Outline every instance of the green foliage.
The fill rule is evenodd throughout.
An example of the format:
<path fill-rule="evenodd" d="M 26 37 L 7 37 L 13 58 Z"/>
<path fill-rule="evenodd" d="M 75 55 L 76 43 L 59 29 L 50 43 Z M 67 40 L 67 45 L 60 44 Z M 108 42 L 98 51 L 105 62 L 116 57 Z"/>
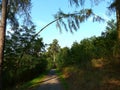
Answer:
<path fill-rule="evenodd" d="M 118 9 L 119 9 L 120 1 L 118 0 L 112 0 L 114 1 L 110 4 L 109 9 L 110 10 L 114 11 Z"/>
<path fill-rule="evenodd" d="M 60 71 L 58 69 L 56 73 L 59 77 L 59 79 L 64 89 L 64 90 L 68 90 L 68 86 L 66 81 L 64 77 L 64 74 Z"/>
<path fill-rule="evenodd" d="M 52 43 L 50 45 L 48 49 L 47 56 L 48 56 L 47 60 L 48 58 L 48 64 L 49 62 L 48 66 L 49 70 L 51 68 L 54 68 L 58 65 L 56 64 L 57 58 L 57 54 L 59 53 L 60 49 L 60 47 L 58 43 L 57 39 L 54 39 Z"/>
<path fill-rule="evenodd" d="M 93 69 L 95 68 L 90 67 L 90 69 L 86 69 L 80 68 L 73 66 L 69 66 L 71 67 L 65 67 L 63 70 L 63 72 L 64 78 L 68 86 L 68 90 L 119 90 L 120 88 L 120 86 L 118 85 L 120 82 L 120 78 L 119 76 L 120 74 L 118 70 L 116 73 L 115 69 L 108 68 L 108 69 L 103 68 L 97 69 Z"/>
<path fill-rule="evenodd" d="M 71 60 L 70 62 L 71 59 L 69 58 L 71 54 L 69 48 L 65 47 L 61 49 L 57 56 L 57 65 L 59 69 L 66 66 L 67 65 L 72 64 Z"/>
<path fill-rule="evenodd" d="M 60 48 L 60 47 L 57 40 L 55 39 L 50 45 L 46 53 L 44 50 L 45 46 L 42 40 L 42 38 L 34 37 L 35 33 L 35 26 L 29 27 L 23 26 L 19 27 L 11 33 L 10 31 L 6 37 L 6 43 L 4 52 L 5 58 L 4 57 L 3 72 L 3 80 L 5 84 L 7 80 L 7 84 L 10 85 L 10 86 L 19 82 L 23 82 L 28 80 L 36 76 L 42 72 L 45 71 L 46 68 L 50 69 L 56 67 L 56 66 L 60 69 L 67 66 L 74 66 L 83 68 L 89 71 L 92 60 L 96 65 L 96 61 L 98 65 L 101 61 L 102 60 L 107 60 L 108 63 L 112 59 L 120 58 L 116 56 L 119 51 L 119 45 L 117 41 L 117 35 L 116 37 L 117 32 L 116 28 L 116 24 L 113 20 L 109 21 L 105 31 L 103 32 L 102 32 L 101 36 L 97 37 L 93 36 L 94 37 L 84 39 L 79 42 L 74 42 L 71 48 L 66 47 L 62 48 Z"/>
<path fill-rule="evenodd" d="M 79 30 L 77 29 L 80 28 L 80 23 L 85 22 L 88 18 L 92 17 L 93 18 L 93 22 L 98 21 L 104 21 L 104 19 L 99 16 L 94 14 L 92 10 L 93 9 L 81 9 L 80 11 L 76 11 L 72 13 L 64 13 L 63 11 L 59 10 L 57 14 L 53 17 L 56 17 L 54 18 L 59 20 L 57 20 L 56 25 L 60 30 L 61 32 L 61 26 L 65 26 L 63 27 L 67 30 L 65 31 L 69 31 L 69 29 L 72 33 L 74 29 L 75 31 Z M 66 25 L 66 20 L 68 22 Z M 59 17 L 61 19 L 58 19 Z"/>
<path fill-rule="evenodd" d="M 117 36 L 116 23 L 115 24 L 114 20 L 110 20 L 112 21 L 109 21 L 106 27 L 106 28 L 105 32 L 102 32 L 101 36 L 97 37 L 93 36 L 94 37 L 84 39 L 79 42 L 81 43 L 76 42 L 75 41 L 70 49 L 66 47 L 61 49 L 59 53 L 58 54 L 57 61 L 58 59 L 57 63 L 60 68 L 73 65 L 81 67 L 88 68 L 90 64 L 92 59 L 98 59 L 103 58 L 107 60 L 109 60 L 108 62 L 113 59 L 113 58 L 115 59 L 115 55 L 117 55 L 116 57 L 120 58 L 118 56 L 119 48 L 117 40 Z"/>
<path fill-rule="evenodd" d="M 85 4 L 86 2 L 87 4 L 87 0 L 69 0 L 71 6 L 72 5 L 76 5 L 77 7 L 80 6 L 84 6 Z M 89 0 L 89 4 L 90 2 L 92 5 L 95 4 L 93 5 L 97 5 L 101 2 L 99 1 L 106 1 L 104 0 Z"/>
<path fill-rule="evenodd" d="M 20 21 L 20 18 L 22 22 L 23 20 L 23 23 L 28 25 L 32 24 L 32 22 L 30 18 L 32 18 L 30 16 L 31 4 L 31 0 L 8 0 L 7 7 L 7 20 L 11 27 L 14 28 L 18 27 L 20 23 L 19 19 Z M 1 15 L 1 10 L 2 8 L 0 7 L 0 13 Z M 0 5 L 1 7 L 2 2 L 0 2 Z"/>
<path fill-rule="evenodd" d="M 33 38 L 33 37 L 35 34 L 35 26 L 32 26 L 29 28 L 25 26 L 20 26 L 22 27 L 19 27 L 15 30 L 11 32 L 8 32 L 7 36 L 6 37 L 5 47 L 4 54 L 4 58 L 5 56 L 3 63 L 3 83 L 5 83 L 4 85 L 12 86 L 13 85 L 22 82 L 26 81 L 38 75 L 44 71 L 46 70 L 47 64 L 46 57 L 43 52 L 44 50 L 44 44 L 42 40 L 42 38 L 37 38 L 39 37 Z"/>

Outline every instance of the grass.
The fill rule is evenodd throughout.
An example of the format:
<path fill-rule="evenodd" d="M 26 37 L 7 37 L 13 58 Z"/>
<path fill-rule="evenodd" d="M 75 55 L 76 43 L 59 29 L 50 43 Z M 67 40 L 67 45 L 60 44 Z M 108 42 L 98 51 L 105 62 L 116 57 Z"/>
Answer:
<path fill-rule="evenodd" d="M 43 73 L 43 74 L 39 76 L 28 82 L 24 83 L 24 84 L 17 87 L 16 88 L 15 90 L 36 90 L 36 89 L 40 84 L 46 76 L 47 73 Z M 58 70 L 56 70 L 56 74 L 57 74 L 62 85 L 64 89 L 64 90 L 68 90 L 68 86 L 65 80 L 65 78 L 63 74 L 61 74 L 63 73 Z"/>
<path fill-rule="evenodd" d="M 64 89 L 64 90 L 68 90 L 68 88 L 69 88 L 64 76 L 62 72 L 58 70 L 56 70 L 56 74 L 57 74 L 62 85 Z"/>
<path fill-rule="evenodd" d="M 33 79 L 29 81 L 24 83 L 21 85 L 17 85 L 14 90 L 34 90 L 34 88 L 38 87 L 45 77 L 46 76 L 46 72 Z"/>
<path fill-rule="evenodd" d="M 93 66 L 85 68 L 78 67 L 72 66 L 64 68 L 63 72 L 64 74 L 65 79 L 64 77 L 64 79 L 66 82 L 69 88 L 68 90 L 120 90 L 120 71 L 118 66 L 116 70 L 116 64 L 114 67 L 113 63 L 105 65 L 103 65 L 103 62 L 100 62 L 104 60 L 99 60 L 97 61 L 93 61 Z"/>

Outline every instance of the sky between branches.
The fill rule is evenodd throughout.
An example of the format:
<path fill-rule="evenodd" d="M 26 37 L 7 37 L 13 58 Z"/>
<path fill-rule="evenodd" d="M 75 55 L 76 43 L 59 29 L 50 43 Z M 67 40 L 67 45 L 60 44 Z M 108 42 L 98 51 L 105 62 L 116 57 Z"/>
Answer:
<path fill-rule="evenodd" d="M 97 6 L 92 7 L 89 3 L 86 3 L 86 7 L 84 8 L 91 8 L 91 6 L 96 14 L 97 12 L 97 15 L 102 16 L 105 20 L 105 22 L 100 22 L 102 23 L 96 22 L 93 23 L 91 18 L 89 18 L 87 22 L 81 23 L 80 28 L 76 33 L 75 31 L 72 35 L 70 32 L 66 32 L 64 28 L 63 27 L 62 32 L 61 34 L 58 28 L 57 30 L 55 23 L 49 26 L 40 33 L 40 35 L 43 39 L 44 43 L 48 44 L 51 43 L 52 43 L 53 39 L 57 39 L 59 41 L 59 45 L 62 47 L 66 47 L 64 46 L 70 47 L 75 41 L 80 42 L 82 39 L 91 37 L 92 36 L 100 36 L 102 31 L 106 30 L 105 29 L 106 23 L 107 21 L 113 19 L 111 18 L 115 18 L 115 14 L 112 14 L 112 16 L 108 16 L 108 12 L 107 8 L 109 5 L 108 3 L 102 2 Z M 78 11 L 81 9 L 79 8 L 71 7 L 68 1 L 69 0 L 62 0 L 64 1 L 58 0 L 32 0 L 33 7 L 32 8 L 31 14 L 33 22 L 34 22 L 37 27 L 37 31 L 41 29 L 43 27 L 50 22 L 54 20 L 54 14 L 56 14 L 59 9 L 63 10 L 65 13 L 69 13 L 73 11 Z"/>

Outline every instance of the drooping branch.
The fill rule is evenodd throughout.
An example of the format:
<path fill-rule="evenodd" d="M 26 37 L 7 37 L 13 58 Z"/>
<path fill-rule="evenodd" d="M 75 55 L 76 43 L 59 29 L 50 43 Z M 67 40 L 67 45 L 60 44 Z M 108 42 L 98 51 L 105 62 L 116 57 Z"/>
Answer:
<path fill-rule="evenodd" d="M 31 43 L 40 33 L 50 25 L 57 21 L 61 19 L 63 17 L 60 17 L 52 21 L 46 25 L 41 29 L 34 35 L 33 36 L 29 43 L 28 44 L 23 50 L 23 51 L 20 56 L 19 61 L 20 63 L 20 61 L 24 55 L 27 47 L 31 45 Z"/>
<path fill-rule="evenodd" d="M 60 17 L 52 21 L 46 25 L 41 29 L 40 28 L 39 32 L 38 32 L 34 35 L 34 39 L 38 34 L 39 36 L 40 31 L 41 32 L 50 25 L 57 21 L 61 19 L 63 17 Z"/>
<path fill-rule="evenodd" d="M 66 31 L 70 30 L 72 33 L 75 29 L 76 32 L 79 28 L 81 23 L 86 21 L 87 19 L 88 21 L 88 18 L 92 17 L 93 21 L 93 22 L 97 22 L 104 21 L 104 19 L 97 15 L 93 13 L 92 9 L 81 9 L 83 10 L 72 12 L 74 13 L 69 13 L 67 14 L 60 10 L 58 12 L 55 16 L 55 18 L 63 17 L 59 20 L 58 20 L 56 24 L 59 28 L 61 31 L 61 26 L 65 26 L 63 27 L 67 30 Z"/>

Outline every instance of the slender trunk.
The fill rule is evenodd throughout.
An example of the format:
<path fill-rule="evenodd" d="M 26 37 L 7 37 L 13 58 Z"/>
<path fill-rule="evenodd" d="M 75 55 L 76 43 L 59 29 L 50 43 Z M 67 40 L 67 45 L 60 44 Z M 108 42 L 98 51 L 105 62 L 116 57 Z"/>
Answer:
<path fill-rule="evenodd" d="M 1 17 L 0 30 L 0 90 L 2 90 L 2 64 L 4 53 L 4 45 L 5 37 L 6 23 L 6 19 L 7 5 L 7 0 L 2 0 L 2 13 Z"/>
<path fill-rule="evenodd" d="M 118 0 L 116 0 L 117 5 L 118 4 L 116 7 L 116 13 L 117 27 L 117 38 L 118 40 L 115 46 L 115 50 L 114 51 L 115 56 L 119 61 L 120 57 L 120 9 L 118 5 L 119 5 L 120 3 L 120 1 Z"/>
<path fill-rule="evenodd" d="M 53 56 L 53 61 L 54 63 L 56 58 L 55 57 L 55 53 Z"/>
<path fill-rule="evenodd" d="M 120 10 L 116 8 L 116 13 L 117 23 L 117 27 L 118 37 L 118 41 L 120 41 Z"/>
<path fill-rule="evenodd" d="M 116 4 L 116 13 L 117 25 L 118 38 L 119 43 L 120 41 L 120 0 L 115 0 Z"/>
<path fill-rule="evenodd" d="M 53 57 L 53 66 L 55 69 L 56 65 L 56 56 L 54 52 Z"/>

